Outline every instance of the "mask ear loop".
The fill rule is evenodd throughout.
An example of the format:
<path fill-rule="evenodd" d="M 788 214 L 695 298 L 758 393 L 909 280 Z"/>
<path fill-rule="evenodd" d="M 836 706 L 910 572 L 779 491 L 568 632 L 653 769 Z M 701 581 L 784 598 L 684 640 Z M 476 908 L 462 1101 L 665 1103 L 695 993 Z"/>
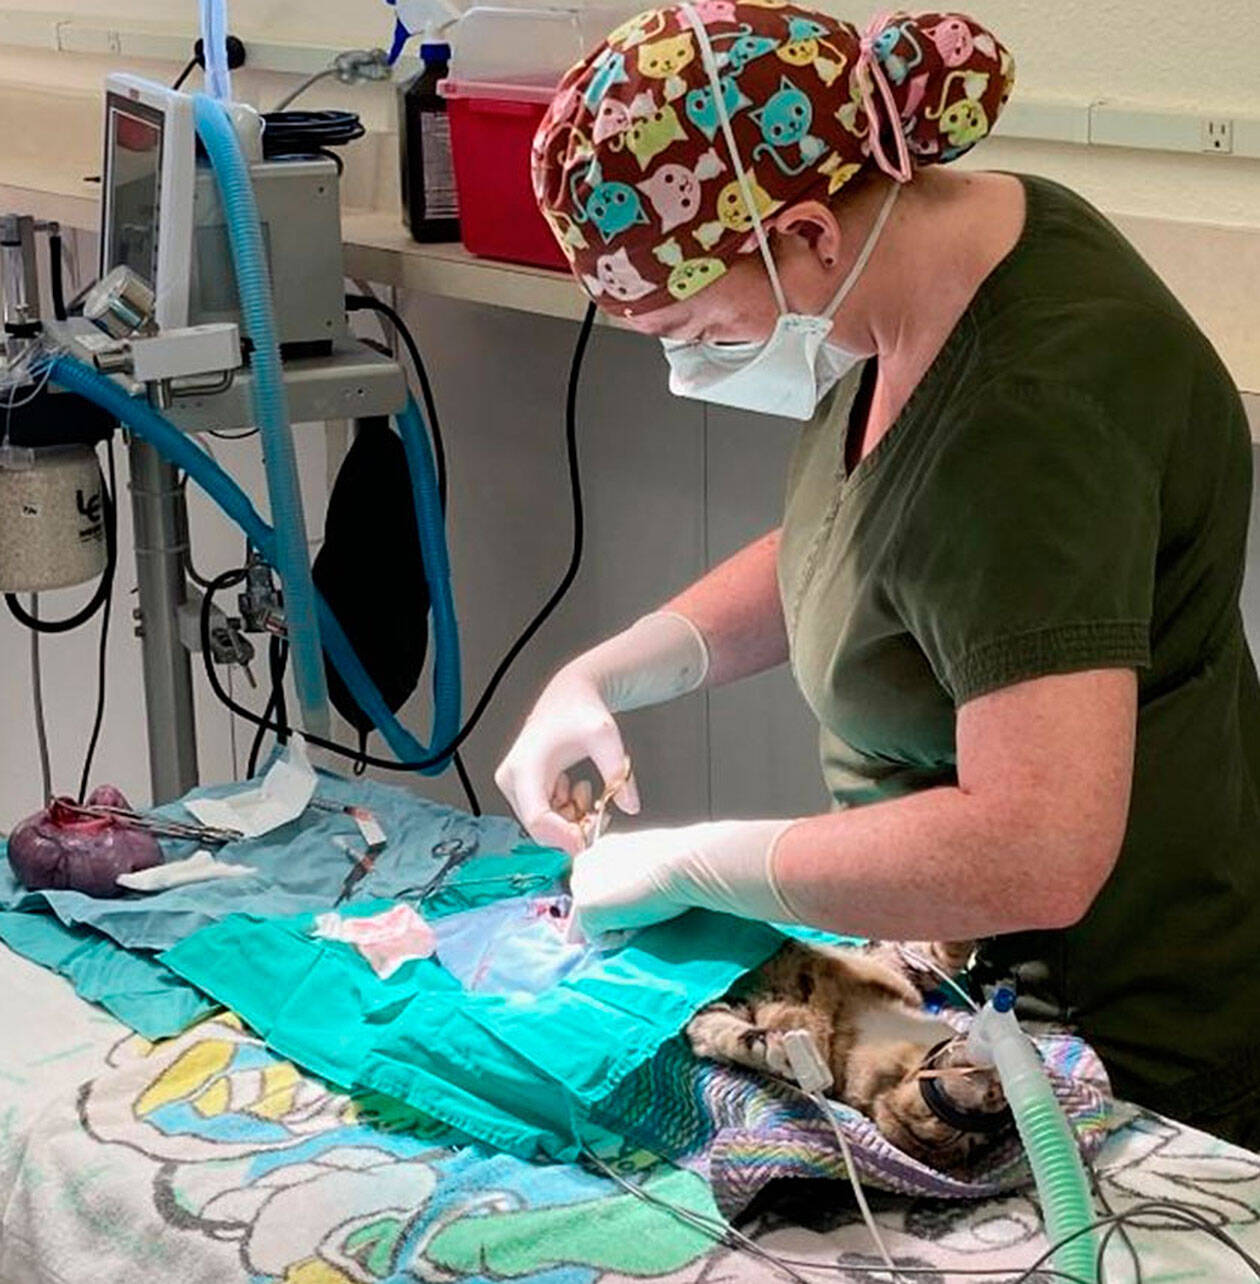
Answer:
<path fill-rule="evenodd" d="M 878 244 L 885 226 L 902 189 L 894 182 L 887 193 L 865 243 L 856 260 L 830 303 L 820 315 L 825 319 L 831 319 L 863 273 Z"/>
<path fill-rule="evenodd" d="M 691 4 L 683 4 L 680 11 L 696 35 L 704 68 L 708 76 L 718 119 L 742 196 L 752 221 L 759 248 L 769 276 L 776 302 L 781 315 L 789 314 L 789 310 L 746 170 L 740 158 L 724 101 L 716 61 L 703 22 Z"/>

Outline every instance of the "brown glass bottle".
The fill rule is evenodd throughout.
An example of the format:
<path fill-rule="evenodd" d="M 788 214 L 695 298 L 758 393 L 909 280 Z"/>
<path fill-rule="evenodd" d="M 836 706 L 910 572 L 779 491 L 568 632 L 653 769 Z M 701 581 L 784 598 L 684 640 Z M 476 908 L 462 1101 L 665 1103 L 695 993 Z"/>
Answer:
<path fill-rule="evenodd" d="M 450 46 L 443 43 L 424 43 L 421 48 L 422 69 L 398 88 L 399 153 L 403 220 L 413 239 L 419 242 L 448 242 L 460 239 L 457 200 L 446 103 L 436 86 L 449 72 Z"/>

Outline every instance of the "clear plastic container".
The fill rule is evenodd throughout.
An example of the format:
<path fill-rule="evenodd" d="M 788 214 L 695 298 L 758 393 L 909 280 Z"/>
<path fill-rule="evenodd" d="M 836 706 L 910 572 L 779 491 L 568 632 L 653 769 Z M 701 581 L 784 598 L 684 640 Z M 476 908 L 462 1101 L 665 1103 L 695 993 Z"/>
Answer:
<path fill-rule="evenodd" d="M 553 90 L 564 73 L 623 21 L 643 8 L 639 0 L 617 3 L 563 3 L 542 7 L 527 3 L 475 4 L 464 13 L 449 35 L 452 49 L 450 80 L 486 85 L 525 86 Z"/>
<path fill-rule="evenodd" d="M 641 9 L 641 0 L 619 2 L 539 8 L 523 4 L 473 5 L 452 30 L 450 75 L 438 88 L 447 101 L 463 244 L 475 255 L 564 270 L 568 265 L 535 203 L 530 178 L 531 141 L 562 76 L 621 22 Z"/>

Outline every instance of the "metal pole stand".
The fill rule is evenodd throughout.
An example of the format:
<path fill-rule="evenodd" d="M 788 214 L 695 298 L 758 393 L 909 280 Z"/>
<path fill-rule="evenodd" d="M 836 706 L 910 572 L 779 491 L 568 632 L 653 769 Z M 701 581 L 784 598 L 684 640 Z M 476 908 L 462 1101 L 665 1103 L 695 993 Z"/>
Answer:
<path fill-rule="evenodd" d="M 183 558 L 187 548 L 187 517 L 185 499 L 176 470 L 149 444 L 132 436 L 129 447 L 130 481 L 139 600 L 136 632 L 141 641 L 152 796 L 154 805 L 178 798 L 198 783 L 196 729 L 190 659 L 178 633 L 179 610 L 186 597 Z"/>

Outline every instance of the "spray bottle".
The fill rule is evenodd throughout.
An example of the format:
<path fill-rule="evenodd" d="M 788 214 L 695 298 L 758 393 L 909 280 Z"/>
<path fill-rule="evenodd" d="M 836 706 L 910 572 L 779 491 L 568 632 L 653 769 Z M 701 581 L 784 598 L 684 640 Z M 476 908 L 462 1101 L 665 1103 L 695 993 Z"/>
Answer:
<path fill-rule="evenodd" d="M 976 1065 L 995 1065 L 1031 1165 L 1043 1210 L 1046 1231 L 1052 1245 L 1075 1235 L 1054 1254 L 1055 1268 L 1077 1280 L 1097 1281 L 1095 1235 L 1085 1229 L 1094 1221 L 1090 1188 L 1072 1130 L 1058 1102 L 1037 1050 L 1021 1029 L 1013 1012 L 1014 990 L 1001 986 L 972 1023 L 968 1038 L 968 1053 Z"/>

